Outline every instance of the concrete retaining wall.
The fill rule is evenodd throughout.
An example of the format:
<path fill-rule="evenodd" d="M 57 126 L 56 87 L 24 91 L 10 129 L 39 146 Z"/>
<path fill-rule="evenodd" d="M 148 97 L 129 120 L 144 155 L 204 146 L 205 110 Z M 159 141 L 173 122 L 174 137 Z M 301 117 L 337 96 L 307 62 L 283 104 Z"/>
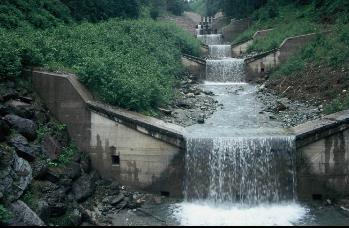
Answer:
<path fill-rule="evenodd" d="M 336 198 L 345 196 L 349 196 L 349 110 L 342 112 L 327 116 L 323 119 L 310 122 L 298 126 L 293 129 L 296 135 L 297 149 L 298 191 L 300 198 L 309 199 L 313 198 L 316 199 Z"/>
<path fill-rule="evenodd" d="M 252 81 L 265 76 L 267 74 L 273 69 L 280 64 L 287 62 L 288 59 L 314 39 L 318 34 L 313 33 L 310 34 L 292 37 L 285 39 L 278 49 L 270 51 L 248 59 L 246 59 L 246 69 L 247 77 L 248 81 Z"/>
<path fill-rule="evenodd" d="M 93 166 L 102 176 L 108 179 L 114 179 L 124 184 L 139 190 L 145 190 L 160 193 L 169 193 L 173 196 L 180 196 L 182 192 L 182 184 L 184 157 L 184 140 L 182 134 L 183 129 L 175 125 L 167 124 L 162 121 L 124 110 L 107 106 L 94 101 L 92 95 L 79 83 L 74 75 L 58 74 L 36 71 L 26 72 L 32 76 L 33 86 L 49 109 L 56 118 L 67 125 L 71 137 L 80 149 L 87 152 L 91 155 Z"/>

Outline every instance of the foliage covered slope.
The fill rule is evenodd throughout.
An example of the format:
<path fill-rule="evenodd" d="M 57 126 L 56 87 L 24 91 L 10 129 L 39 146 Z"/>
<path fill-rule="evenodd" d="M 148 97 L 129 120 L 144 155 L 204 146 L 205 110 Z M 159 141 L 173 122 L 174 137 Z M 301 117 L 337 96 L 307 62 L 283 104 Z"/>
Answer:
<path fill-rule="evenodd" d="M 64 70 L 76 73 L 83 82 L 103 100 L 111 104 L 134 110 L 144 111 L 154 108 L 169 101 L 171 97 L 177 76 L 182 70 L 180 59 L 181 52 L 198 55 L 199 44 L 190 34 L 186 33 L 172 24 L 156 22 L 151 20 L 116 20 L 95 24 L 85 23 L 74 26 L 62 26 L 42 31 L 27 29 L 15 32 L 9 32 L 4 29 L 0 30 L 0 74 L 14 77 L 19 75 L 23 66 L 44 66 L 53 70 Z"/>

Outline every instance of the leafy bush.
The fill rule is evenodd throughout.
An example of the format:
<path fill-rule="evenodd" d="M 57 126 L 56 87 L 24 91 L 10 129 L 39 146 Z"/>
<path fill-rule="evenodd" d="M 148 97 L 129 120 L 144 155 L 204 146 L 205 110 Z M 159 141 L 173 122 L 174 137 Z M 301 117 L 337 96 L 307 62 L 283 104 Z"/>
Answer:
<path fill-rule="evenodd" d="M 1 54 L 0 64 L 4 66 L 1 70 L 4 75 L 16 76 L 20 72 L 22 65 L 38 65 L 54 70 L 68 70 L 77 74 L 81 81 L 105 102 L 133 110 L 142 111 L 153 109 L 170 101 L 176 80 L 176 76 L 181 73 L 181 52 L 194 55 L 199 55 L 200 43 L 189 34 L 178 28 L 173 24 L 156 22 L 152 20 L 112 20 L 107 22 L 96 24 L 85 23 L 74 26 L 61 26 L 43 31 L 36 31 L 29 29 L 24 29 L 15 34 L 9 32 L 4 34 L 4 45 L 0 47 L 10 47 L 11 54 Z M 13 39 L 16 45 L 12 45 Z"/>
<path fill-rule="evenodd" d="M 21 70 L 21 63 L 20 52 L 21 52 L 16 41 L 17 40 L 19 39 L 17 35 L 13 33 L 10 33 L 2 29 L 0 29 L 0 78 L 6 76 L 6 77 L 10 77 L 12 78 L 20 74 Z"/>

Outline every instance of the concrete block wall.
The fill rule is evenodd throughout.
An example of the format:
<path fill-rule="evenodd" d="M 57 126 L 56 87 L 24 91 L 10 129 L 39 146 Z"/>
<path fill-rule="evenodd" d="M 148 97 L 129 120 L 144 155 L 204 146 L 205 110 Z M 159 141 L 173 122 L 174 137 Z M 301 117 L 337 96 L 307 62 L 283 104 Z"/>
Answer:
<path fill-rule="evenodd" d="M 172 196 L 181 196 L 184 159 L 184 141 L 181 127 L 165 123 L 156 119 L 95 102 L 92 95 L 79 83 L 74 75 L 58 74 L 37 71 L 27 72 L 32 78 L 33 86 L 53 115 L 60 121 L 67 125 L 70 135 L 79 148 L 91 155 L 93 167 L 106 179 L 116 180 L 125 185 L 132 187 L 137 190 L 146 190 L 152 192 L 168 194 Z"/>

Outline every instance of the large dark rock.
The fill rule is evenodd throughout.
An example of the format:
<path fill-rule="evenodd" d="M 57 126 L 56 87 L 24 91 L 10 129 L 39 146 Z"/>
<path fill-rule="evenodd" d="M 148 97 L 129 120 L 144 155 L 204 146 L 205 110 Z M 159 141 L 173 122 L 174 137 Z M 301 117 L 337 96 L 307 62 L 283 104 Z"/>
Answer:
<path fill-rule="evenodd" d="M 17 134 L 17 135 L 12 136 L 10 140 L 9 141 L 9 145 L 10 145 L 15 148 L 16 151 L 19 156 L 27 160 L 28 161 L 34 161 L 35 159 L 35 155 L 34 151 L 29 144 L 26 138 L 21 135 Z"/>
<path fill-rule="evenodd" d="M 8 107 L 1 104 L 0 105 L 0 117 L 4 116 L 10 113 L 9 108 Z"/>
<path fill-rule="evenodd" d="M 62 151 L 62 147 L 58 141 L 53 137 L 49 135 L 48 135 L 44 137 L 42 144 L 42 150 L 47 156 L 49 158 L 52 160 L 56 160 L 61 153 Z"/>
<path fill-rule="evenodd" d="M 37 204 L 37 207 L 36 212 L 39 217 L 44 220 L 46 220 L 50 217 L 49 204 L 44 200 L 39 200 Z"/>
<path fill-rule="evenodd" d="M 27 119 L 31 119 L 35 116 L 35 112 L 34 109 L 31 104 L 24 102 L 16 100 L 11 100 L 7 102 L 6 103 L 7 107 L 9 108 L 10 112 L 19 116 Z"/>
<path fill-rule="evenodd" d="M 8 87 L 4 90 L 0 90 L 0 101 L 1 99 L 4 103 L 5 102 L 12 99 L 17 99 L 19 95 L 17 91 L 14 89 L 7 86 Z"/>
<path fill-rule="evenodd" d="M 10 211 L 15 215 L 11 222 L 10 223 L 11 226 L 45 226 L 45 224 L 36 213 L 29 208 L 24 202 L 20 201 L 16 201 L 10 205 Z"/>
<path fill-rule="evenodd" d="M 38 160 L 31 164 L 33 171 L 33 178 L 37 180 L 41 180 L 45 178 L 47 175 L 48 171 L 48 167 L 47 163 L 43 161 Z"/>
<path fill-rule="evenodd" d="M 64 189 L 57 185 L 53 183 L 47 182 L 43 185 L 41 191 L 44 196 L 43 200 L 48 203 L 48 208 L 50 216 L 51 217 L 58 217 L 64 215 L 67 210 L 66 197 Z"/>
<path fill-rule="evenodd" d="M 94 193 L 95 189 L 95 185 L 94 178 L 90 175 L 82 175 L 73 185 L 73 193 L 75 197 L 75 199 L 79 202 L 81 202 L 85 200 L 91 196 Z"/>
<path fill-rule="evenodd" d="M 21 134 L 31 141 L 35 140 L 37 135 L 36 130 L 37 132 L 37 125 L 31 120 L 22 118 L 16 115 L 6 115 L 4 118 L 11 126 Z"/>
<path fill-rule="evenodd" d="M 4 201 L 8 202 L 12 202 L 19 199 L 32 181 L 32 170 L 30 164 L 25 160 L 17 156 L 17 155 L 11 148 L 4 146 L 0 145 L 0 187 L 0 191 L 3 195 Z"/>
<path fill-rule="evenodd" d="M 75 180 L 81 176 L 81 171 L 80 164 L 73 162 L 72 163 L 64 167 L 53 167 L 49 168 L 49 173 L 52 174 L 60 179 L 70 179 Z"/>
<path fill-rule="evenodd" d="M 4 121 L 0 119 L 0 142 L 1 142 L 5 141 L 6 137 L 10 133 L 10 129 L 7 123 Z"/>

